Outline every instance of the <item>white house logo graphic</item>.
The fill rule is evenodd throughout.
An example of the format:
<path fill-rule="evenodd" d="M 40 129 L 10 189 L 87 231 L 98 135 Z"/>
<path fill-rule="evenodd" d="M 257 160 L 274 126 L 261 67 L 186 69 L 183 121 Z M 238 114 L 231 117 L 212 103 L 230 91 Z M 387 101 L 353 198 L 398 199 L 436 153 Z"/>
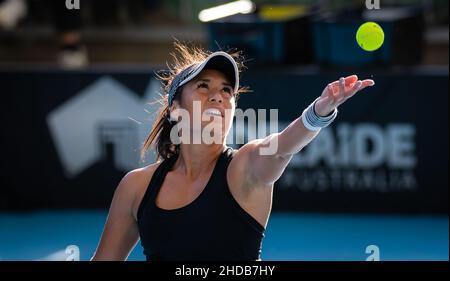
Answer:
<path fill-rule="evenodd" d="M 160 83 L 155 79 L 151 79 L 142 99 L 135 93 L 115 80 L 106 76 L 98 80 L 48 114 L 47 119 L 47 124 L 65 173 L 66 177 L 72 178 L 100 160 L 112 155 L 114 166 L 121 171 L 127 171 L 139 167 L 140 148 L 150 131 L 153 122 L 159 110 L 159 103 L 153 103 L 159 97 Z M 256 138 L 256 125 L 249 122 L 247 131 L 244 130 L 243 124 L 237 126 L 236 133 L 236 140 L 244 139 L 249 130 L 249 141 Z M 142 165 L 154 162 L 155 154 L 149 153 Z M 227 144 L 233 145 L 235 143 L 233 131 L 227 136 Z M 278 123 L 277 119 L 272 121 Z"/>
<path fill-rule="evenodd" d="M 101 159 L 107 153 L 106 148 L 109 144 L 113 146 L 114 164 L 116 168 L 125 171 L 136 168 L 138 164 L 140 147 L 151 128 L 152 121 L 157 111 L 158 103 L 149 106 L 148 102 L 156 100 L 160 83 L 152 78 L 142 99 L 135 93 L 115 80 L 109 77 L 102 77 L 47 115 L 47 123 L 66 176 L 72 178 Z M 146 159 L 151 162 L 154 159 Z M 148 114 L 146 110 L 153 114 Z"/>

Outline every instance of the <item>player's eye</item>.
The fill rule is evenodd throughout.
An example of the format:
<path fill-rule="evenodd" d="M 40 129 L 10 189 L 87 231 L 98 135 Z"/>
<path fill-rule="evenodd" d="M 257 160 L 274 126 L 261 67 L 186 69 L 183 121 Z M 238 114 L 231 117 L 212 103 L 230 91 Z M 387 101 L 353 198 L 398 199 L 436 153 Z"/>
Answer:
<path fill-rule="evenodd" d="M 231 87 L 225 87 L 224 86 L 223 91 L 231 95 L 232 94 L 232 90 Z"/>
<path fill-rule="evenodd" d="M 208 84 L 204 82 L 202 82 L 198 84 L 197 88 L 204 88 L 208 89 Z"/>

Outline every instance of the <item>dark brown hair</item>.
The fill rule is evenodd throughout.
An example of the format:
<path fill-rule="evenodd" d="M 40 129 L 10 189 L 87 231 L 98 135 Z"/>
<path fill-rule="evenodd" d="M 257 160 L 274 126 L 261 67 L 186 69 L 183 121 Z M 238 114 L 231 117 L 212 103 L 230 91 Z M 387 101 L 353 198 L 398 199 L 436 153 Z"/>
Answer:
<path fill-rule="evenodd" d="M 143 158 L 147 150 L 153 145 L 156 149 L 158 161 L 160 158 L 167 159 L 179 153 L 179 145 L 172 144 L 170 137 L 170 133 L 172 128 L 176 123 L 169 121 L 170 110 L 169 109 L 167 95 L 174 77 L 187 67 L 193 64 L 199 63 L 205 60 L 211 53 L 199 47 L 187 45 L 187 44 L 176 41 L 174 45 L 176 51 L 170 54 L 173 59 L 173 64 L 168 66 L 168 71 L 162 73 L 156 74 L 157 78 L 162 82 L 162 97 L 159 101 L 161 105 L 158 115 L 152 127 L 151 131 L 141 149 L 141 158 Z M 231 50 L 226 52 L 231 55 L 237 63 L 239 72 L 243 70 L 244 57 L 242 56 L 242 52 L 235 50 Z M 247 87 L 243 88 L 240 87 L 238 91 L 235 95 L 237 100 L 240 93 L 249 91 Z M 180 87 L 175 95 L 174 100 L 178 100 L 183 87 Z"/>

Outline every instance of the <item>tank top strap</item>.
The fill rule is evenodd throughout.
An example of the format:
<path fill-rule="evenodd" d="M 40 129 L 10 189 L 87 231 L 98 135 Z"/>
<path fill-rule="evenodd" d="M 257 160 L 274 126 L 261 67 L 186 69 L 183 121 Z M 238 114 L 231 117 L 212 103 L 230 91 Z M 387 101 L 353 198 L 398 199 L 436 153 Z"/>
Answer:
<path fill-rule="evenodd" d="M 224 150 L 221 155 L 221 160 L 217 168 L 218 172 L 215 179 L 212 180 L 218 181 L 215 183 L 221 185 L 225 183 L 226 179 L 226 175 L 228 167 L 234 155 L 237 151 L 231 147 L 227 146 Z"/>
<path fill-rule="evenodd" d="M 238 150 L 236 149 L 231 148 L 233 147 L 227 147 L 226 152 L 225 150 L 225 155 L 227 166 L 230 163 L 235 154 Z"/>
<path fill-rule="evenodd" d="M 167 174 L 171 169 L 175 163 L 178 157 L 178 155 L 172 157 L 161 162 L 161 163 L 157 168 L 154 173 L 139 206 L 137 214 L 138 223 L 142 214 L 143 210 L 149 207 L 149 202 L 155 202 L 157 196 Z M 238 151 L 230 147 L 226 147 L 222 152 L 218 160 L 218 162 L 211 176 L 209 183 L 205 188 L 204 192 L 205 194 L 210 193 L 208 185 L 218 185 L 223 184 L 226 179 L 226 174 L 227 168 L 235 152 Z"/>
<path fill-rule="evenodd" d="M 177 155 L 170 158 L 163 160 L 160 164 L 156 169 L 148 185 L 144 195 L 139 206 L 137 214 L 137 220 L 139 221 L 143 210 L 145 209 L 148 203 L 154 201 L 162 185 L 167 174 L 171 169 L 179 156 Z"/>
<path fill-rule="evenodd" d="M 220 200 L 225 204 L 231 206 L 242 219 L 248 223 L 259 233 L 263 233 L 265 229 L 261 224 L 242 208 L 233 196 L 229 188 L 227 180 L 227 173 L 228 167 L 235 154 L 239 151 L 231 147 L 227 147 L 224 153 L 224 160 L 220 168 L 220 175 L 214 180 L 218 183 L 216 184 L 221 187 L 216 189 L 220 196 Z"/>
<path fill-rule="evenodd" d="M 234 150 L 230 147 L 226 146 L 223 150 L 219 158 L 213 173 L 211 176 L 209 184 L 213 186 L 217 186 L 218 187 L 222 185 L 225 183 L 227 170 L 228 166 L 231 161 L 234 154 L 237 150 Z M 218 188 L 213 189 L 218 190 Z"/>

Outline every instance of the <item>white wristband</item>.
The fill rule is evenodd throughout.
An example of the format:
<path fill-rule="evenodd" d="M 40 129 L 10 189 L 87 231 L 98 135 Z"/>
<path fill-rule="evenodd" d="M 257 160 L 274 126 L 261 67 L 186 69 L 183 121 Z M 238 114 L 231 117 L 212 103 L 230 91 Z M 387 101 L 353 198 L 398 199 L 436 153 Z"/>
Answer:
<path fill-rule="evenodd" d="M 318 131 L 321 129 L 326 127 L 332 123 L 336 117 L 338 112 L 336 108 L 330 115 L 324 117 L 317 115 L 314 109 L 315 103 L 316 103 L 318 99 L 316 99 L 313 103 L 304 110 L 301 117 L 303 123 L 306 128 L 311 131 Z"/>

